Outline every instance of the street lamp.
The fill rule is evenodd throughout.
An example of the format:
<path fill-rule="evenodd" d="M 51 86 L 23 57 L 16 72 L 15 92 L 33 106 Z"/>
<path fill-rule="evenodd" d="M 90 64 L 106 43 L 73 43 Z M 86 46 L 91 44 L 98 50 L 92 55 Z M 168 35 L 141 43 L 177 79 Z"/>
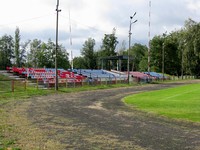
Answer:
<path fill-rule="evenodd" d="M 55 90 L 58 91 L 58 75 L 57 62 L 57 58 L 58 44 L 58 15 L 61 10 L 58 9 L 59 5 L 59 0 L 57 0 L 56 10 L 57 14 L 56 21 L 56 42 L 55 57 L 55 67 L 56 77 L 55 86 Z"/>
<path fill-rule="evenodd" d="M 129 79 L 130 71 L 129 67 L 130 61 L 130 54 L 131 40 L 131 36 L 132 32 L 131 34 L 131 28 L 132 24 L 136 23 L 137 21 L 138 20 L 132 21 L 133 17 L 136 15 L 136 11 L 131 17 L 130 15 L 130 20 L 129 33 L 129 43 L 128 56 L 127 70 L 128 72 L 128 85 L 129 83 Z"/>

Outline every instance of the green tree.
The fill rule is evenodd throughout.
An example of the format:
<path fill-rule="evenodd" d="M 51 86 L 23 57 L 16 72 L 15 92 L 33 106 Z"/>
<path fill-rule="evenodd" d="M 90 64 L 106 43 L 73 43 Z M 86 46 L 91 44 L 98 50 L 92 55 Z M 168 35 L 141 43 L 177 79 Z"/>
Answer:
<path fill-rule="evenodd" d="M 21 67 L 20 56 L 20 31 L 18 27 L 17 27 L 15 31 L 15 45 L 14 49 L 15 53 L 15 63 L 17 67 Z"/>
<path fill-rule="evenodd" d="M 177 32 L 173 32 L 171 33 L 165 37 L 163 37 L 164 41 L 163 42 L 164 46 L 163 44 L 164 52 L 164 67 L 165 73 L 173 75 L 175 75 L 179 76 L 181 73 L 181 59 L 179 53 L 179 33 Z"/>
<path fill-rule="evenodd" d="M 40 67 L 39 64 L 39 58 L 41 54 L 41 47 L 42 41 L 37 39 L 33 39 L 35 40 L 31 41 L 30 46 L 30 50 L 29 57 L 33 68 L 34 67 L 35 68 Z"/>
<path fill-rule="evenodd" d="M 115 56 L 117 55 L 116 51 L 116 47 L 118 43 L 118 42 L 117 38 L 115 34 L 116 34 L 116 29 L 114 28 L 112 32 L 112 34 L 105 34 L 104 39 L 103 38 L 101 48 L 98 52 L 98 56 L 99 58 L 103 58 L 111 56 Z M 106 61 L 105 63 L 104 61 L 105 67 L 103 68 L 108 69 L 110 70 L 111 68 L 111 66 L 116 66 L 116 64 L 111 64 L 111 61 Z"/>
<path fill-rule="evenodd" d="M 185 36 L 184 50 L 183 56 L 184 58 L 184 65 L 186 74 L 194 75 L 199 76 L 200 74 L 200 23 L 198 23 L 194 21 L 191 19 L 190 19 L 185 22 L 185 29 L 186 33 Z"/>
<path fill-rule="evenodd" d="M 147 53 L 146 51 L 145 56 L 144 55 L 139 63 L 139 71 L 143 72 L 147 72 L 148 68 L 148 51 Z"/>
<path fill-rule="evenodd" d="M 27 47 L 29 46 L 30 40 L 28 40 L 28 41 L 21 44 L 20 54 L 19 55 L 20 63 L 20 67 L 25 66 L 27 67 L 27 63 L 26 65 L 27 61 L 26 63 L 27 59 L 27 53 L 26 55 L 27 51 Z"/>
<path fill-rule="evenodd" d="M 86 66 L 86 68 L 92 69 L 96 69 L 97 67 L 97 57 L 96 57 L 94 49 L 95 45 L 95 40 L 91 38 L 89 38 L 83 45 L 83 47 L 81 51 L 81 55 L 83 56 L 84 60 L 84 66 Z"/>
<path fill-rule="evenodd" d="M 181 73 L 181 61 L 179 45 L 179 33 L 177 32 L 173 32 L 169 34 L 164 34 L 161 36 L 156 36 L 152 39 L 151 44 L 151 57 L 153 68 L 154 71 L 158 72 L 162 72 L 163 62 L 164 64 L 164 72 L 168 74 L 174 75 L 178 75 L 178 77 Z M 163 56 L 164 58 L 164 63 L 163 60 Z"/>
<path fill-rule="evenodd" d="M 37 51 L 37 56 L 36 54 L 37 58 L 37 63 L 38 67 L 50 67 L 48 66 L 47 65 L 49 61 L 47 56 L 48 56 L 47 44 L 43 42 L 42 42 L 39 47 L 39 51 Z"/>
<path fill-rule="evenodd" d="M 14 50 L 14 42 L 12 36 L 8 35 L 5 35 L 1 37 L 0 40 L 0 69 L 6 69 L 7 66 L 12 66 L 12 62 Z"/>
<path fill-rule="evenodd" d="M 73 60 L 74 68 L 81 69 L 87 69 L 86 65 L 85 67 L 85 62 L 84 58 L 80 56 L 81 57 L 75 57 Z"/>
<path fill-rule="evenodd" d="M 116 35 L 115 37 L 116 31 L 114 27 L 112 34 L 105 34 L 104 38 L 102 42 L 101 51 L 101 56 L 105 57 L 110 56 L 115 56 L 116 54 L 116 50 L 115 52 L 116 48 L 116 47 L 118 43 Z"/>
<path fill-rule="evenodd" d="M 141 60 L 144 59 L 142 58 L 146 56 L 144 55 L 148 52 L 148 48 L 145 46 L 141 44 L 135 43 L 137 44 L 133 44 L 135 45 L 131 47 L 130 51 L 130 55 L 132 59 L 130 59 L 130 65 L 132 66 L 132 70 L 135 71 L 139 71 L 140 69 L 139 65 Z"/>
<path fill-rule="evenodd" d="M 29 62 L 32 62 L 29 64 L 32 64 L 32 67 L 41 67 L 54 68 L 55 66 L 55 43 L 50 40 L 52 39 L 49 39 L 47 43 L 40 41 L 42 40 L 34 39 L 30 44 L 30 52 L 28 56 Z M 68 69 L 70 67 L 68 58 L 68 54 L 66 51 L 66 50 L 62 45 L 58 45 L 57 62 L 57 67 L 60 68 Z"/>
<path fill-rule="evenodd" d="M 66 69 L 70 68 L 69 57 L 68 58 L 69 55 L 66 50 L 62 45 L 59 45 L 58 47 L 57 60 L 58 64 L 58 68 L 61 68 Z"/>
<path fill-rule="evenodd" d="M 127 55 L 126 42 L 127 41 L 123 40 L 120 47 L 118 51 L 118 55 Z"/>
<path fill-rule="evenodd" d="M 162 50 L 163 42 L 164 40 L 162 36 L 154 36 L 151 42 L 151 70 L 157 72 L 162 72 Z"/>

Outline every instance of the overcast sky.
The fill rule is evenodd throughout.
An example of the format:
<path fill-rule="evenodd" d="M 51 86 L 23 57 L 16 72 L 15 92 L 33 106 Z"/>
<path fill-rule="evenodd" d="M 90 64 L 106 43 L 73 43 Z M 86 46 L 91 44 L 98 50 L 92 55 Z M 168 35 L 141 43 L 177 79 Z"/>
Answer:
<path fill-rule="evenodd" d="M 59 14 L 59 44 L 63 44 L 69 52 L 72 50 L 75 57 L 80 55 L 80 50 L 85 41 L 90 37 L 96 40 L 97 50 L 101 44 L 104 34 L 108 34 L 112 33 L 113 28 L 116 28 L 116 35 L 120 43 L 118 45 L 120 46 L 123 40 L 128 44 L 128 36 L 130 17 L 135 12 L 137 12 L 136 16 L 132 19 L 139 20 L 134 24 L 132 26 L 132 43 L 139 43 L 147 45 L 148 41 L 149 21 L 149 0 L 60 0 L 59 8 L 62 10 Z M 14 36 L 14 33 L 17 26 L 19 27 L 21 36 L 21 41 L 26 41 L 29 39 L 39 39 L 45 42 L 50 38 L 55 42 L 56 12 L 56 6 L 57 0 L 0 0 L 0 36 L 7 34 Z M 151 0 L 151 38 L 155 35 L 159 35 L 167 31 L 168 33 L 179 29 L 184 26 L 184 21 L 190 18 L 198 22 L 200 21 L 200 0 Z M 71 21 L 71 28 L 72 46 L 70 46 L 70 34 L 69 29 L 70 23 Z M 69 19 L 69 11 L 70 13 L 70 22 Z"/>

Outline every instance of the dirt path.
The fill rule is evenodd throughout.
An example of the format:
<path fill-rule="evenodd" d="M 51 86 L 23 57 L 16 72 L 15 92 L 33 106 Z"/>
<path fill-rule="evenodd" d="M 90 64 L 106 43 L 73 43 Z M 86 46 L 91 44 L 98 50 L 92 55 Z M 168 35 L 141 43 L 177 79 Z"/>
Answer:
<path fill-rule="evenodd" d="M 127 95 L 145 91 L 154 90 L 177 86 L 184 83 L 169 83 L 167 84 L 143 86 L 105 90 L 92 91 L 86 92 L 46 96 L 33 98 L 27 102 L 21 102 L 17 104 L 21 107 L 26 103 L 26 107 L 24 110 L 32 126 L 43 132 L 43 141 L 50 141 L 59 145 L 64 149 L 73 149 L 82 150 L 86 149 L 97 150 L 99 149 L 108 150 L 114 149 L 119 150 L 127 149 L 128 150 L 188 150 L 200 150 L 200 125 L 196 125 L 188 123 L 178 122 L 155 116 L 135 110 L 135 109 L 125 105 L 121 99 Z"/>

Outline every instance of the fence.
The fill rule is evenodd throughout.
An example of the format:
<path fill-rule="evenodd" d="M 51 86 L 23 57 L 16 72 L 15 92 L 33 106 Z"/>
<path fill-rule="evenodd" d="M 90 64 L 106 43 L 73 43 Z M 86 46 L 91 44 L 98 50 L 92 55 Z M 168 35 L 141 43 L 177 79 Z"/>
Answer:
<path fill-rule="evenodd" d="M 0 95 L 1 93 L 10 92 L 15 92 L 26 91 L 26 90 L 31 88 L 38 89 L 54 89 L 55 85 L 55 83 L 54 79 L 52 80 L 47 80 L 46 82 L 39 80 L 33 79 L 35 80 L 20 79 L 22 80 L 7 80 L 1 81 L 0 79 Z M 76 78 L 69 78 L 67 79 L 59 79 L 59 85 L 58 83 L 59 88 L 72 88 L 86 86 L 86 85 L 93 86 L 103 85 L 120 84 L 127 84 L 127 78 L 89 78 L 82 80 L 76 80 Z M 130 83 L 134 84 L 135 83 L 142 83 L 142 81 L 137 80 L 134 78 L 130 78 Z M 171 79 L 172 80 L 181 80 L 181 77 L 177 78 L 179 77 L 172 76 Z M 194 77 L 192 76 L 184 76 L 183 80 L 184 79 L 194 79 Z"/>
<path fill-rule="evenodd" d="M 54 79 L 52 80 L 43 81 L 35 79 L 28 80 L 26 79 L 22 79 L 20 80 L 5 80 L 1 81 L 0 79 L 0 93 L 11 92 L 21 92 L 31 88 L 43 90 L 46 89 L 52 89 L 55 87 L 55 83 Z M 91 79 L 89 78 L 82 80 L 78 80 L 78 81 L 74 78 L 70 78 L 66 79 L 59 79 L 58 82 L 59 80 L 58 84 L 59 88 L 72 88 L 84 86 L 88 85 L 91 86 L 103 85 L 118 84 L 126 84 L 127 82 L 126 78 L 117 79 L 115 78 L 95 78 Z"/>
<path fill-rule="evenodd" d="M 9 80 L 5 80 L 7 81 L 0 81 L 0 93 L 7 92 L 23 91 L 27 90 L 26 89 L 26 85 L 27 87 L 25 80 L 23 81 Z"/>

